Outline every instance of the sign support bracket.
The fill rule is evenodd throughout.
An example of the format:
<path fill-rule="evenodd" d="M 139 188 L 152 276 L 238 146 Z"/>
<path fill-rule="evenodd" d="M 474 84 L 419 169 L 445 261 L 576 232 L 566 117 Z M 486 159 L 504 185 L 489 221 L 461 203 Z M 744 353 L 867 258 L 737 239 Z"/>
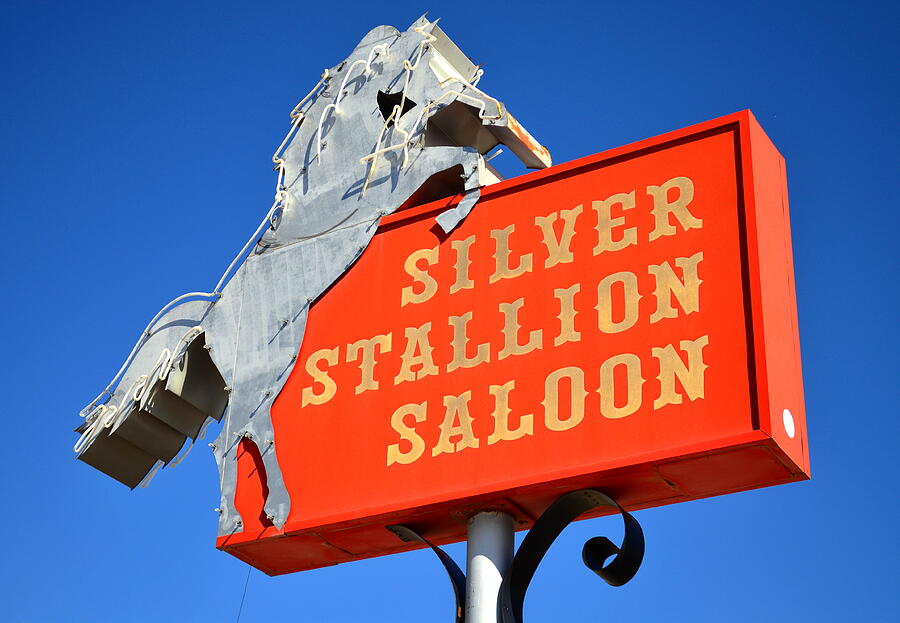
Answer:
<path fill-rule="evenodd" d="M 606 537 L 593 537 L 584 544 L 581 557 L 585 565 L 608 584 L 615 587 L 622 586 L 633 578 L 642 563 L 645 547 L 643 532 L 639 522 L 608 495 L 594 489 L 582 489 L 565 494 L 552 503 L 535 522 L 513 556 L 515 519 L 506 513 L 488 510 L 477 513 L 469 518 L 467 525 L 467 576 L 448 554 L 409 528 L 401 525 L 388 526 L 389 530 L 405 542 L 418 541 L 429 546 L 436 554 L 450 577 L 456 599 L 456 623 L 522 623 L 525 594 L 537 568 L 550 547 L 567 525 L 584 513 L 601 506 L 611 507 L 621 514 L 625 528 L 622 544 L 618 546 Z"/>
<path fill-rule="evenodd" d="M 424 543 L 436 554 L 448 575 L 452 585 L 456 601 L 455 618 L 455 623 L 464 623 L 465 619 L 466 595 L 466 576 L 457 564 L 444 550 L 436 546 L 413 530 L 405 526 L 399 525 L 393 525 L 386 528 L 405 542 L 418 541 Z"/>

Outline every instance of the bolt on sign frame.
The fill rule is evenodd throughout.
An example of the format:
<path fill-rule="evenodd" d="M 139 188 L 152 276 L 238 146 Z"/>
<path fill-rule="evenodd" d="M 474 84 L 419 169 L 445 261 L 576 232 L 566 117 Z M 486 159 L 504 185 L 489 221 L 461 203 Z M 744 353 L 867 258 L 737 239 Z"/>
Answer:
<path fill-rule="evenodd" d="M 474 511 L 499 510 L 514 516 L 517 529 L 527 529 L 553 500 L 573 489 L 598 488 L 633 510 L 807 479 L 809 469 L 784 161 L 748 110 L 489 186 L 469 217 L 448 236 L 433 221 L 459 197 L 406 208 L 386 218 L 359 262 L 313 305 L 295 368 L 273 408 L 274 446 L 291 498 L 291 513 L 281 531 L 266 519 L 264 467 L 253 443 L 241 447 L 236 504 L 245 524 L 217 540 L 218 547 L 271 575 L 280 574 L 424 547 L 399 540 L 386 526 L 404 523 L 439 545 L 465 539 L 466 520 Z"/>

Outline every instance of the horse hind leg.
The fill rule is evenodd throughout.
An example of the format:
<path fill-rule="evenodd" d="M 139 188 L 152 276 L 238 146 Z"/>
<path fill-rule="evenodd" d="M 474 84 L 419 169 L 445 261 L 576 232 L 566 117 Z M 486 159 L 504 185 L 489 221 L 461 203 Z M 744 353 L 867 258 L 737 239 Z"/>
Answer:
<path fill-rule="evenodd" d="M 290 497 L 284 482 L 282 471 L 275 454 L 274 439 L 265 439 L 257 443 L 263 463 L 268 490 L 265 502 L 264 509 L 266 516 L 278 529 L 282 528 L 290 511 Z"/>
<path fill-rule="evenodd" d="M 273 400 L 266 400 L 260 405 L 253 418 L 239 426 L 234 426 L 234 420 L 225 426 L 213 446 L 221 477 L 221 495 L 219 535 L 223 536 L 244 530 L 245 522 L 242 513 L 255 504 L 242 494 L 241 510 L 238 509 L 237 488 L 240 481 L 242 489 L 248 485 L 247 478 L 253 478 L 262 496 L 262 514 L 260 518 L 264 525 L 271 524 L 281 530 L 290 511 L 290 497 L 285 485 L 281 468 L 276 458 L 274 436 L 269 411 Z M 252 461 L 246 463 L 247 454 Z M 256 485 L 249 485 L 252 492 Z M 252 470 L 246 474 L 245 469 Z"/>
<path fill-rule="evenodd" d="M 184 333 L 184 325 L 192 320 L 164 323 L 152 333 L 135 358 L 112 397 L 99 413 L 113 413 L 109 418 L 84 423 L 83 438 L 76 447 L 78 458 L 130 487 L 149 482 L 149 476 L 161 465 L 174 465 L 179 461 L 178 452 L 182 450 L 182 457 L 200 435 L 206 422 L 221 419 L 227 399 L 222 378 L 205 349 L 205 339 L 199 325 Z"/>

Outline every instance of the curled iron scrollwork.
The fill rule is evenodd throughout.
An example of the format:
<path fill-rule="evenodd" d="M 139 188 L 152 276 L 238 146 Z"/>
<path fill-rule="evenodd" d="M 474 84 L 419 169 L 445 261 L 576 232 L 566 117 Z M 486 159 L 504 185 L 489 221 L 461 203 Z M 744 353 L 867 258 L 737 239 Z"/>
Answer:
<path fill-rule="evenodd" d="M 608 506 L 616 509 L 623 516 L 625 531 L 622 546 L 617 546 L 605 537 L 594 537 L 585 543 L 582 552 L 583 563 L 611 586 L 620 586 L 628 582 L 638 571 L 644 556 L 644 536 L 639 523 L 610 497 L 596 490 L 584 489 L 566 494 L 557 499 L 538 519 L 524 539 L 515 555 L 511 569 L 501 584 L 498 607 L 500 623 L 522 623 L 525 594 L 537 568 L 552 544 L 567 525 L 583 513 L 600 506 Z M 615 557 L 607 564 L 603 565 L 611 556 Z"/>
<path fill-rule="evenodd" d="M 456 563 L 444 550 L 436 546 L 413 530 L 405 526 L 399 525 L 393 525 L 386 527 L 403 541 L 408 542 L 419 541 L 428 546 L 438 557 L 451 581 L 456 601 L 456 610 L 455 623 L 464 623 L 466 584 L 466 577 L 464 573 Z"/>
<path fill-rule="evenodd" d="M 589 489 L 582 489 L 562 495 L 538 518 L 518 548 L 509 571 L 501 584 L 498 600 L 498 623 L 522 623 L 525 594 L 537 568 L 552 544 L 567 525 L 584 513 L 601 506 L 613 508 L 621 514 L 625 526 L 623 542 L 619 547 L 605 537 L 590 538 L 582 548 L 582 560 L 586 566 L 611 586 L 622 586 L 633 578 L 642 563 L 645 543 L 640 524 L 613 499 L 600 491 Z M 444 567 L 451 581 L 456 599 L 456 623 L 464 623 L 465 611 L 466 576 L 449 555 L 411 529 L 401 525 L 394 525 L 387 528 L 405 542 L 419 541 L 432 549 Z"/>

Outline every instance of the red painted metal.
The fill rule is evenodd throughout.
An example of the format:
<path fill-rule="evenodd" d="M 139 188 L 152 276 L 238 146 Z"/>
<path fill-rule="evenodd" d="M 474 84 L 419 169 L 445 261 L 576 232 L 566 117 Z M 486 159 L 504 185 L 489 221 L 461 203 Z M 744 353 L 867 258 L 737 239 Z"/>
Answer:
<path fill-rule="evenodd" d="M 385 219 L 369 247 L 351 270 L 313 305 L 295 369 L 272 410 L 277 454 L 293 504 L 284 530 L 278 530 L 265 519 L 263 467 L 250 444 L 240 455 L 236 504 L 244 519 L 243 531 L 218 539 L 218 547 L 272 575 L 398 552 L 422 546 L 399 541 L 385 526 L 403 522 L 439 545 L 464 539 L 466 518 L 476 510 L 503 509 L 515 516 L 519 530 L 526 528 L 560 493 L 584 487 L 601 489 L 632 510 L 806 479 L 809 471 L 784 162 L 749 110 L 489 186 L 469 217 L 448 237 L 435 226 L 433 218 L 459 198 L 408 208 Z M 664 292 L 677 317 L 658 317 L 653 266 L 669 264 L 680 281 L 690 281 L 678 258 L 696 258 L 700 308 Z M 437 374 L 420 373 L 421 378 L 396 382 L 407 346 L 406 330 L 431 322 L 428 338 Z M 612 205 L 609 217 L 625 219 L 611 230 L 616 241 L 635 227 L 636 244 L 596 253 L 600 212 L 593 203 L 634 190 L 634 208 Z M 449 436 L 451 452 L 438 452 L 446 399 L 467 395 L 472 437 Z M 628 290 L 619 282 L 610 289 L 612 314 L 603 329 L 598 312 L 600 283 L 614 273 L 632 273 L 639 297 L 634 325 L 626 314 Z M 493 440 L 497 387 L 509 382 L 509 429 L 531 414 L 532 432 L 517 439 Z M 411 413 L 401 420 L 421 438 L 423 452 L 413 462 L 389 464 L 389 445 L 405 457 L 417 449 L 391 425 L 395 409 L 424 403 L 424 420 L 417 422 Z M 694 193 L 684 213 L 663 214 L 674 232 L 650 239 L 660 224 L 653 206 L 678 202 L 680 190 L 647 191 L 681 177 L 690 179 Z M 669 347 L 702 379 L 702 395 L 697 395 L 696 375 L 673 376 L 680 405 L 663 399 L 663 358 L 656 349 Z M 447 370 L 454 357 L 452 318 L 469 314 L 466 357 L 475 358 L 478 345 L 488 344 L 489 362 Z M 577 208 L 569 258 L 563 253 L 554 264 L 537 218 L 557 215 L 552 238 L 564 239 L 563 211 Z M 541 348 L 500 358 L 506 344 L 503 304 L 519 301 L 517 344 L 526 344 L 532 331 L 541 330 Z M 363 390 L 362 352 L 350 355 L 349 344 L 390 333 L 392 347 L 376 350 L 372 378 L 379 388 Z M 510 267 L 531 253 L 532 270 L 491 282 L 497 264 L 497 231 L 509 227 Z M 435 254 L 412 264 L 435 280 L 437 290 L 427 301 L 401 303 L 403 287 L 424 298 L 429 291 L 404 268 L 411 253 L 436 248 Z M 303 395 L 320 396 L 328 385 L 308 373 L 310 357 L 324 349 L 336 355 L 311 361 L 335 384 L 334 395 L 322 404 L 304 404 Z M 468 274 L 472 287 L 450 291 L 459 278 L 457 247 L 471 237 Z M 644 382 L 628 385 L 626 363 L 607 364 L 614 372 L 601 387 L 601 365 L 625 353 Z M 575 285 L 573 324 L 565 329 L 560 291 Z M 703 370 L 692 363 L 682 342 L 702 343 Z M 560 369 L 573 378 L 548 385 L 547 379 Z M 456 415 L 444 425 L 464 430 L 465 417 Z M 640 402 L 629 414 L 621 410 L 631 398 Z M 557 410 L 547 401 L 557 386 Z M 578 391 L 578 369 L 584 376 L 584 392 Z M 577 405 L 583 394 L 584 413 L 579 420 Z M 689 215 L 703 223 L 686 227 Z M 609 321 L 628 328 L 610 331 Z"/>

